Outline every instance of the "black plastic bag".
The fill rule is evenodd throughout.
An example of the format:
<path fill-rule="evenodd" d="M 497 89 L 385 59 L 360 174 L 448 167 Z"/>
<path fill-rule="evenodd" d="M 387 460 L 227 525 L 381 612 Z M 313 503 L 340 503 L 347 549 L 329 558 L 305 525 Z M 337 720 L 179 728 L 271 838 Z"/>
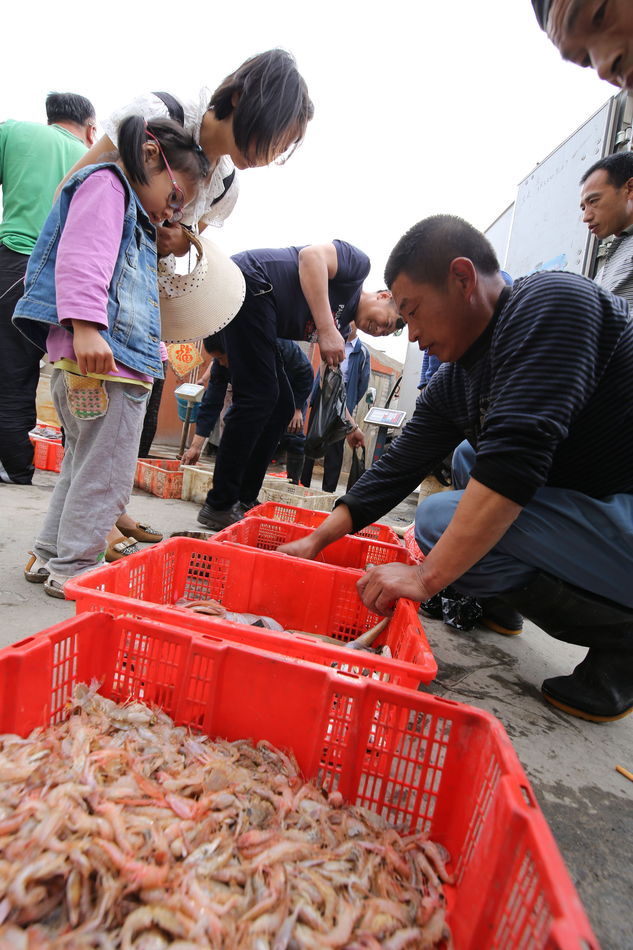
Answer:
<path fill-rule="evenodd" d="M 347 485 L 347 492 L 358 481 L 365 472 L 365 449 L 364 446 L 360 448 L 360 454 L 358 450 L 358 447 L 353 450 L 352 460 Z"/>
<path fill-rule="evenodd" d="M 309 419 L 306 437 L 305 450 L 306 457 L 316 459 L 324 456 L 329 445 L 345 438 L 352 428 L 346 417 L 346 394 L 344 381 L 340 369 L 333 370 L 327 366 L 321 380 L 322 384 L 316 394 Z"/>
<path fill-rule="evenodd" d="M 446 624 L 463 631 L 468 631 L 472 630 L 482 615 L 482 608 L 475 598 L 457 593 L 450 585 L 426 602 L 421 603 L 421 609 L 437 619 L 441 619 Z"/>

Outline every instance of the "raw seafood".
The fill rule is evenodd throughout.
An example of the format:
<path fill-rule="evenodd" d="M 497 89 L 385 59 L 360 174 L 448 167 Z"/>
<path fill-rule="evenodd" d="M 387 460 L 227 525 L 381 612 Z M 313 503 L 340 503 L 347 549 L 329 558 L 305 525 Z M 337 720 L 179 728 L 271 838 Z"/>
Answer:
<path fill-rule="evenodd" d="M 0 736 L 0 948 L 71 950 L 90 947 L 155 950 L 201 947 L 253 950 L 378 950 L 402 950 L 452 946 L 441 883 L 450 882 L 447 854 L 421 834 L 401 835 L 379 816 L 360 807 L 344 804 L 338 791 L 326 796 L 311 783 L 304 783 L 294 758 L 266 742 L 209 740 L 176 726 L 164 713 L 135 701 L 119 706 L 99 695 L 97 683 L 78 687 L 69 719 L 23 739 L 14 735 Z"/>

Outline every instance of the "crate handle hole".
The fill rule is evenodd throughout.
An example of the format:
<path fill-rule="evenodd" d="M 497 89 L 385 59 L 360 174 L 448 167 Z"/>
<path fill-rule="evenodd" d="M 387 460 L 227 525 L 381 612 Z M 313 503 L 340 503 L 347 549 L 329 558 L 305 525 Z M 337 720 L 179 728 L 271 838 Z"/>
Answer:
<path fill-rule="evenodd" d="M 521 785 L 520 788 L 521 792 L 526 803 L 529 807 L 534 808 L 536 807 L 536 802 L 533 800 L 530 789 L 523 785 Z"/>
<path fill-rule="evenodd" d="M 33 637 L 28 637 L 10 645 L 14 649 L 20 649 L 30 643 L 36 639 Z"/>

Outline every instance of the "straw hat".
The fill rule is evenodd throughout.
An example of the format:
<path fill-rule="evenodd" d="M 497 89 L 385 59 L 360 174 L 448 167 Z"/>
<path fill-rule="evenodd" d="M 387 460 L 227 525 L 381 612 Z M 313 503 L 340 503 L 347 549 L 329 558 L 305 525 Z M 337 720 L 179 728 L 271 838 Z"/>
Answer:
<path fill-rule="evenodd" d="M 185 229 L 185 233 L 197 252 L 197 263 L 189 274 L 182 275 L 175 272 L 175 260 L 172 256 L 159 260 L 158 271 L 161 323 L 161 339 L 165 342 L 188 342 L 207 336 L 224 328 L 239 312 L 245 297 L 245 282 L 241 271 L 229 257 L 204 236 L 194 234 Z"/>

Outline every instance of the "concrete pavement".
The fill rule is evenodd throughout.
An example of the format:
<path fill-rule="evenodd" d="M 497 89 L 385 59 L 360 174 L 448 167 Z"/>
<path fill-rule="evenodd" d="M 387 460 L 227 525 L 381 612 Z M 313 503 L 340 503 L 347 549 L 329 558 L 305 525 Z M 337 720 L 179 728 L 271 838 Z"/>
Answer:
<path fill-rule="evenodd" d="M 571 671 L 585 650 L 553 640 L 528 622 L 519 637 L 504 637 L 482 627 L 464 634 L 422 614 L 422 621 L 439 664 L 439 674 L 429 692 L 487 709 L 499 718 L 507 730 L 555 836 L 603 950 L 633 950 L 633 784 L 614 770 L 617 763 L 633 772 L 633 716 L 613 724 L 596 725 L 569 717 L 542 701 L 539 684 L 547 677 Z M 57 475 L 37 470 L 32 487 L 0 484 L 0 646 L 6 646 L 74 615 L 74 603 L 56 600 L 45 595 L 40 585 L 27 584 L 22 575 L 28 551 L 41 524 Z M 147 521 L 168 536 L 172 531 L 197 530 L 197 506 L 179 500 L 161 499 L 135 490 L 128 509 L 135 520 Z M 412 520 L 416 502 L 409 500 L 383 521 L 404 525 Z"/>

